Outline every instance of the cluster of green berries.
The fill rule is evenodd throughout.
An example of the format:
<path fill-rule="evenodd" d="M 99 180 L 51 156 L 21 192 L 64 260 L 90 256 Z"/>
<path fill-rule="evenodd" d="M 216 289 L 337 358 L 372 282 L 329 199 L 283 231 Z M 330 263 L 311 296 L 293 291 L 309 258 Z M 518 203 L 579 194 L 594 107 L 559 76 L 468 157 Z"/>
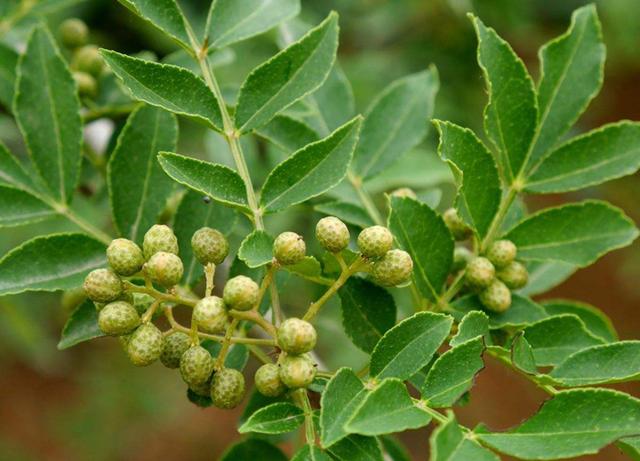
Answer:
<path fill-rule="evenodd" d="M 399 285 L 408 281 L 411 276 L 413 269 L 413 261 L 408 253 L 399 249 L 393 249 L 393 236 L 389 229 L 383 226 L 375 225 L 362 230 L 358 236 L 357 240 L 357 244 L 362 256 L 372 261 L 371 276 L 376 283 L 382 286 L 389 287 Z"/>
<path fill-rule="evenodd" d="M 62 45 L 72 53 L 71 66 L 73 73 L 73 77 L 76 82 L 80 96 L 91 98 L 96 96 L 98 92 L 98 85 L 97 80 L 104 68 L 104 63 L 96 45 L 88 44 L 89 34 L 89 30 L 86 24 L 82 20 L 75 18 L 71 18 L 64 21 L 60 24 L 58 33 Z"/>

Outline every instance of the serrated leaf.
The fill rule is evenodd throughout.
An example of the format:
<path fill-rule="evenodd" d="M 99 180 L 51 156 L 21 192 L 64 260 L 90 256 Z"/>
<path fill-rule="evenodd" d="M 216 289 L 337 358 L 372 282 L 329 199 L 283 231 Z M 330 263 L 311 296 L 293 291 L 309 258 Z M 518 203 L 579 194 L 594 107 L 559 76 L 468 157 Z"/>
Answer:
<path fill-rule="evenodd" d="M 299 150 L 275 168 L 269 175 L 263 187 L 260 199 L 260 206 L 268 213 L 282 210 L 321 194 L 335 186 L 345 177 L 358 137 L 360 125 L 360 118 L 356 117 L 326 138 L 311 144 Z"/>
<path fill-rule="evenodd" d="M 161 152 L 157 158 L 166 173 L 177 182 L 206 195 L 219 202 L 239 209 L 245 212 L 249 212 L 245 185 L 241 177 L 234 170 L 225 166 L 191 158 L 168 152 Z"/>
<path fill-rule="evenodd" d="M 520 333 L 515 338 L 511 346 L 511 362 L 516 368 L 529 374 L 537 374 L 537 369 L 533 349 L 522 333 Z"/>
<path fill-rule="evenodd" d="M 299 275 L 303 277 L 322 277 L 322 268 L 320 263 L 315 257 L 311 256 L 305 256 L 301 261 L 293 265 L 284 266 L 283 268 L 289 272 Z"/>
<path fill-rule="evenodd" d="M 5 44 L 0 44 L 0 103 L 10 112 L 12 109 L 12 105 L 14 98 L 14 93 L 16 74 L 16 69 L 19 56 L 17 52 Z"/>
<path fill-rule="evenodd" d="M 532 296 L 543 293 L 553 288 L 567 280 L 577 269 L 574 265 L 565 263 L 558 261 L 530 261 L 526 264 L 529 275 L 529 278 L 526 286 L 517 291 L 523 295 Z"/>
<path fill-rule="evenodd" d="M 547 317 L 545 310 L 530 299 L 514 293 L 512 296 L 512 303 L 509 309 L 505 313 L 484 312 L 489 318 L 489 329 L 499 329 L 507 327 L 520 327 L 531 324 Z M 460 320 L 466 314 L 473 311 L 483 311 L 483 306 L 476 295 L 468 295 L 458 299 L 450 305 L 454 310 L 450 313 Z"/>
<path fill-rule="evenodd" d="M 452 417 L 445 423 L 437 427 L 433 432 L 430 439 L 430 444 L 431 454 L 429 460 L 434 461 L 499 461 L 497 455 L 484 448 L 474 440 L 466 434 Z"/>
<path fill-rule="evenodd" d="M 405 385 L 400 379 L 390 378 L 382 381 L 361 403 L 347 423 L 345 428 L 348 432 L 371 436 L 399 432 L 409 429 L 414 429 L 425 426 L 431 421 L 431 416 L 425 411 L 416 405 L 409 394 Z"/>
<path fill-rule="evenodd" d="M 481 336 L 486 338 L 489 333 L 489 319 L 485 313 L 481 311 L 471 311 L 463 316 L 458 325 L 458 330 L 455 336 L 451 339 L 450 344 L 453 347 L 457 346 L 471 339 Z"/>
<path fill-rule="evenodd" d="M 332 201 L 319 204 L 314 207 L 315 210 L 330 216 L 335 216 L 347 223 L 355 225 L 362 228 L 375 225 L 373 221 L 366 211 L 358 205 L 353 203 L 340 201 Z"/>
<path fill-rule="evenodd" d="M 318 140 L 319 138 L 316 132 L 306 124 L 302 122 L 285 115 L 277 115 L 270 122 L 256 130 L 256 134 L 266 139 L 287 153 L 297 151 L 305 146 Z"/>
<path fill-rule="evenodd" d="M 207 87 L 202 79 L 183 67 L 165 64 L 135 58 L 109 50 L 100 49 L 101 54 L 108 65 L 131 93 L 134 98 L 177 114 L 192 117 L 220 131 L 223 125 L 219 104 L 214 95 Z"/>
<path fill-rule="evenodd" d="M 62 331 L 60 340 L 57 347 L 60 350 L 66 349 L 88 340 L 104 336 L 98 325 L 98 314 L 93 302 L 89 300 L 85 300 L 72 312 L 65 325 Z"/>
<path fill-rule="evenodd" d="M 545 209 L 528 217 L 511 230 L 505 237 L 515 243 L 518 248 L 518 257 L 524 260 L 558 260 L 581 267 L 589 265 L 608 252 L 629 245 L 638 235 L 638 231 L 632 221 L 619 209 L 601 201 L 588 200 L 583 202 Z"/>
<path fill-rule="evenodd" d="M 284 21 L 298 15 L 300 8 L 300 0 L 247 0 L 243 1 L 231 0 L 213 0 L 211 6 L 208 19 L 208 37 L 211 48 L 221 48 L 263 33 Z"/>
<path fill-rule="evenodd" d="M 561 314 L 540 321 L 531 325 L 524 329 L 525 338 L 532 347 L 536 363 L 540 366 L 557 365 L 573 353 L 591 346 L 602 344 L 603 340 L 589 333 L 584 324 L 578 317 L 572 314 Z"/>
<path fill-rule="evenodd" d="M 362 278 L 350 278 L 339 291 L 342 311 L 342 322 L 346 333 L 355 345 L 364 351 L 370 353 L 383 335 L 388 330 L 395 324 L 396 314 L 396 305 L 392 296 L 384 289 Z"/>
<path fill-rule="evenodd" d="M 452 318 L 446 315 L 428 312 L 419 312 L 401 322 L 385 333 L 376 346 L 371 356 L 370 369 L 371 376 L 380 379 L 392 377 L 406 380 L 427 364 L 449 333 L 452 323 Z"/>
<path fill-rule="evenodd" d="M 632 174 L 640 168 L 640 124 L 625 121 L 607 125 L 572 139 L 552 152 L 542 160 L 540 165 L 529 178 L 525 186 L 525 191 L 533 193 L 548 193 L 565 192 L 599 184 L 609 180 Z"/>
<path fill-rule="evenodd" d="M 31 178 L 19 161 L 14 157 L 4 145 L 0 141 L 0 184 L 7 185 L 22 189 L 25 188 L 29 188 L 34 184 Z"/>
<path fill-rule="evenodd" d="M 220 461 L 254 461 L 258 460 L 263 461 L 288 461 L 287 456 L 277 447 L 265 440 L 254 438 L 249 438 L 237 443 L 228 449 L 221 458 Z"/>
<path fill-rule="evenodd" d="M 480 237 L 485 236 L 499 207 L 501 196 L 500 182 L 497 169 L 492 156 L 483 144 L 472 131 L 448 122 L 434 121 L 440 135 L 440 141 L 438 151 L 442 159 L 448 162 L 455 178 L 458 189 L 458 196 L 456 200 L 456 206 L 464 220 L 476 230 Z"/>
<path fill-rule="evenodd" d="M 284 402 L 269 405 L 260 409 L 251 415 L 247 421 L 239 427 L 238 432 L 243 433 L 281 434 L 293 431 L 299 427 L 304 421 L 304 412 L 298 407 L 290 403 Z"/>
<path fill-rule="evenodd" d="M 487 135 L 500 152 L 497 158 L 505 178 L 509 184 L 517 177 L 523 167 L 533 138 L 537 120 L 537 105 L 533 83 L 522 61 L 515 53 L 508 43 L 498 36 L 494 29 L 486 27 L 478 18 L 472 17 L 478 39 L 478 62 L 483 71 L 489 94 L 489 101 L 484 112 L 484 127 Z"/>
<path fill-rule="evenodd" d="M 52 216 L 56 215 L 56 211 L 48 205 L 34 196 L 20 189 L 0 185 L 0 227 L 10 227 L 37 222 Z"/>
<path fill-rule="evenodd" d="M 318 447 L 314 445 L 305 445 L 295 454 L 291 461 L 332 461 L 332 458 Z"/>
<path fill-rule="evenodd" d="M 545 300 L 541 305 L 550 316 L 562 314 L 573 314 L 579 317 L 584 323 L 589 332 L 607 342 L 618 341 L 618 336 L 610 319 L 602 311 L 597 308 L 584 303 L 571 300 Z"/>
<path fill-rule="evenodd" d="M 442 218 L 434 211 L 426 205 L 412 198 L 391 197 L 390 203 L 391 209 L 388 220 L 388 225 L 395 237 L 400 247 L 409 253 L 413 261 L 414 267 L 412 276 L 416 286 L 423 296 L 432 301 L 437 301 L 450 271 L 453 258 L 454 241 Z"/>
<path fill-rule="evenodd" d="M 484 341 L 482 337 L 477 337 L 450 349 L 440 356 L 431 367 L 420 390 L 422 398 L 426 400 L 429 406 L 435 408 L 450 407 L 456 403 L 464 393 L 471 389 L 475 377 L 484 367 L 482 356 L 484 349 Z"/>
<path fill-rule="evenodd" d="M 378 442 L 376 438 L 353 434 L 341 440 L 337 443 L 331 446 L 328 451 L 339 461 L 383 461 L 383 455 Z"/>
<path fill-rule="evenodd" d="M 107 169 L 111 208 L 115 226 L 121 235 L 141 244 L 144 234 L 156 221 L 172 192 L 173 182 L 164 172 L 157 161 L 158 151 L 172 151 L 176 149 L 178 133 L 178 125 L 175 116 L 163 110 L 150 106 L 140 106 L 129 117 L 118 138 L 117 144 L 110 158 Z"/>
<path fill-rule="evenodd" d="M 390 84 L 371 105 L 366 114 L 360 141 L 354 155 L 352 170 L 356 176 L 364 179 L 373 177 L 380 173 L 423 140 L 427 133 L 428 121 L 433 113 L 435 97 L 439 87 L 438 75 L 434 66 L 429 69 L 397 80 Z"/>
<path fill-rule="evenodd" d="M 98 241 L 84 234 L 68 233 L 37 237 L 26 242 L 7 253 L 0 261 L 0 295 L 15 294 L 27 291 L 48 291 L 65 290 L 81 286 L 87 273 L 106 264 L 105 245 Z"/>
<path fill-rule="evenodd" d="M 622 341 L 603 345 L 599 345 L 583 349 L 571 355 L 550 372 L 550 376 L 568 387 L 582 386 L 629 381 L 640 379 L 640 341 Z"/>
<path fill-rule="evenodd" d="M 19 61 L 14 111 L 30 155 L 37 170 L 53 196 L 59 201 L 65 203 L 69 201 L 74 191 L 79 177 L 81 160 L 82 126 L 80 115 L 80 106 L 74 80 L 51 35 L 43 26 L 38 26 L 32 33 L 28 41 L 26 51 Z"/>
<path fill-rule="evenodd" d="M 545 155 L 570 128 L 602 86 L 605 55 L 605 47 L 602 41 L 600 25 L 594 5 L 588 5 L 574 11 L 570 26 L 566 33 L 544 45 L 540 50 L 541 77 L 538 87 L 538 102 L 540 117 L 538 124 L 536 140 L 531 149 L 529 165 L 535 167 Z"/>
<path fill-rule="evenodd" d="M 238 258 L 246 263 L 246 265 L 251 268 L 255 268 L 263 266 L 269 263 L 273 260 L 273 255 L 272 251 L 273 243 L 273 238 L 263 230 L 253 230 L 242 242 L 238 252 Z"/>
<path fill-rule="evenodd" d="M 538 413 L 516 428 L 503 433 L 476 434 L 478 438 L 484 443 L 501 452 L 522 459 L 551 460 L 574 457 L 586 454 L 596 453 L 600 449 L 622 437 L 638 434 L 640 425 L 640 400 L 633 398 L 626 394 L 612 390 L 598 389 L 561 391 L 544 404 Z"/>
<path fill-rule="evenodd" d="M 139 16 L 175 40 L 185 48 L 191 49 L 191 41 L 188 32 L 188 28 L 186 20 L 183 14 L 175 0 L 118 0 L 119 2 Z"/>
<path fill-rule="evenodd" d="M 320 86 L 324 81 L 334 63 L 338 37 L 338 15 L 332 12 L 320 25 L 310 31 L 299 40 L 253 70 L 242 85 L 235 114 L 235 125 L 242 132 L 246 132 L 266 124 L 273 116 Z"/>

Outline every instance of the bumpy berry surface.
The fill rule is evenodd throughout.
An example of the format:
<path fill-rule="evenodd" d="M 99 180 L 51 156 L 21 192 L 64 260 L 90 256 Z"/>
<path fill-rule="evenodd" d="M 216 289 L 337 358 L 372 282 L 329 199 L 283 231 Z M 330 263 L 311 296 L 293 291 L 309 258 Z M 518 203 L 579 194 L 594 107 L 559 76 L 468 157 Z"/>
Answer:
<path fill-rule="evenodd" d="M 467 265 L 470 260 L 473 259 L 473 254 L 470 250 L 465 247 L 457 247 L 454 249 L 453 266 L 453 271 L 458 271 L 464 269 Z"/>
<path fill-rule="evenodd" d="M 87 73 L 86 72 L 76 71 L 72 75 L 77 86 L 79 95 L 85 97 L 92 98 L 96 96 L 98 91 L 97 83 L 94 77 Z"/>
<path fill-rule="evenodd" d="M 456 209 L 454 208 L 450 208 L 444 212 L 443 217 L 445 223 L 456 240 L 460 241 L 468 238 L 471 234 L 471 230 L 467 224 L 460 217 Z"/>
<path fill-rule="evenodd" d="M 279 235 L 276 238 L 273 245 L 273 253 L 278 262 L 283 265 L 292 265 L 297 263 L 304 259 L 306 252 L 306 246 L 302 237 L 294 232 L 284 232 Z"/>
<path fill-rule="evenodd" d="M 92 301 L 100 303 L 107 303 L 116 300 L 122 294 L 123 288 L 121 279 L 112 271 L 108 269 L 96 269 L 89 273 L 84 280 L 83 288 L 85 293 Z"/>
<path fill-rule="evenodd" d="M 401 187 L 403 188 L 394 189 L 396 190 L 392 191 L 390 195 L 394 197 L 407 198 L 417 199 L 417 195 L 414 190 L 411 189 L 406 187 Z"/>
<path fill-rule="evenodd" d="M 312 383 L 316 374 L 316 367 L 312 360 L 307 355 L 289 355 L 282 360 L 280 364 L 279 374 L 282 381 L 287 387 L 293 389 L 306 387 Z"/>
<path fill-rule="evenodd" d="M 168 288 L 178 284 L 182 278 L 184 269 L 182 261 L 177 255 L 161 251 L 154 254 L 144 266 L 146 272 L 152 281 Z"/>
<path fill-rule="evenodd" d="M 523 264 L 517 261 L 513 261 L 513 262 L 499 270 L 496 274 L 498 278 L 504 282 L 506 286 L 512 289 L 518 289 L 523 287 L 527 284 L 529 276 L 527 269 Z"/>
<path fill-rule="evenodd" d="M 315 329 L 309 322 L 296 318 L 289 318 L 279 326 L 277 331 L 278 343 L 282 350 L 291 354 L 301 354 L 310 351 L 315 347 L 317 339 L 317 334 Z"/>
<path fill-rule="evenodd" d="M 488 310 L 499 313 L 506 311 L 511 306 L 511 293 L 508 287 L 501 281 L 496 279 L 478 295 L 481 302 Z"/>
<path fill-rule="evenodd" d="M 491 262 L 485 257 L 476 257 L 469 262 L 466 269 L 465 276 L 466 281 L 471 288 L 479 289 L 488 287 L 493 281 L 495 277 L 495 268 Z"/>
<path fill-rule="evenodd" d="M 413 262 L 409 254 L 403 250 L 395 249 L 387 252 L 382 259 L 375 262 L 372 269 L 371 274 L 375 282 L 382 286 L 395 286 L 405 282 L 410 279 L 413 269 Z"/>
<path fill-rule="evenodd" d="M 390 231 L 385 227 L 376 225 L 363 229 L 360 233 L 357 240 L 358 247 L 364 256 L 370 258 L 382 258 L 392 247 L 393 241 L 393 237 Z"/>
<path fill-rule="evenodd" d="M 143 315 L 151 306 L 156 299 L 145 293 L 133 293 L 133 305 L 139 315 Z"/>
<path fill-rule="evenodd" d="M 87 43 L 89 31 L 87 25 L 82 20 L 75 18 L 71 18 L 61 22 L 59 29 L 59 34 L 61 42 L 66 48 L 74 48 L 85 45 Z"/>
<path fill-rule="evenodd" d="M 183 354 L 180 360 L 180 370 L 183 380 L 192 388 L 201 385 L 209 380 L 214 367 L 214 360 L 206 349 L 201 346 L 192 346 Z"/>
<path fill-rule="evenodd" d="M 118 274 L 124 276 L 130 276 L 140 271 L 145 261 L 142 251 L 133 241 L 123 238 L 113 239 L 106 252 L 108 262 L 111 268 Z"/>
<path fill-rule="evenodd" d="M 93 45 L 85 45 L 75 51 L 71 66 L 80 71 L 85 72 L 95 77 L 99 75 L 103 68 L 103 60 L 99 53 L 98 47 Z"/>
<path fill-rule="evenodd" d="M 248 277 L 240 275 L 228 280 L 223 291 L 223 298 L 225 303 L 229 308 L 239 310 L 249 310 L 257 303 L 258 299 L 259 288 L 257 284 Z"/>
<path fill-rule="evenodd" d="M 280 378 L 279 366 L 274 364 L 264 364 L 256 371 L 254 379 L 257 390 L 263 395 L 269 397 L 277 397 L 281 395 L 286 391 L 286 387 Z"/>
<path fill-rule="evenodd" d="M 137 328 L 131 336 L 127 346 L 127 350 L 130 361 L 137 366 L 148 366 L 157 360 L 160 356 L 162 352 L 164 343 L 164 338 L 161 331 L 157 327 L 151 323 L 146 323 Z"/>
<path fill-rule="evenodd" d="M 508 240 L 498 240 L 491 245 L 487 251 L 486 256 L 497 268 L 505 267 L 515 260 L 517 249 L 515 244 Z"/>
<path fill-rule="evenodd" d="M 154 254 L 158 252 L 163 252 L 172 253 L 177 255 L 179 250 L 177 238 L 173 232 L 172 229 L 165 225 L 153 225 L 146 233 L 143 240 L 143 252 L 146 259 L 149 259 Z"/>
<path fill-rule="evenodd" d="M 207 227 L 203 227 L 195 232 L 192 237 L 191 244 L 194 255 L 199 262 L 204 265 L 209 263 L 220 264 L 227 256 L 229 252 L 229 245 L 225 236 L 218 230 Z"/>
<path fill-rule="evenodd" d="M 211 399 L 216 407 L 224 409 L 230 409 L 236 407 L 243 399 L 245 391 L 245 383 L 244 376 L 238 370 L 225 368 L 214 373 L 211 385 Z"/>
<path fill-rule="evenodd" d="M 161 362 L 168 368 L 178 368 L 180 365 L 180 360 L 182 356 L 191 345 L 191 340 L 189 336 L 182 332 L 174 332 L 165 337 L 162 351 L 160 357 Z"/>
<path fill-rule="evenodd" d="M 330 252 L 337 253 L 347 248 L 350 240 L 350 234 L 348 229 L 344 222 L 337 218 L 332 216 L 328 216 L 319 220 L 316 226 L 315 234 L 321 246 Z"/>
<path fill-rule="evenodd" d="M 224 331 L 227 320 L 227 313 L 223 299 L 216 296 L 210 296 L 202 299 L 195 305 L 193 312 L 193 319 L 197 324 L 199 329 L 208 333 L 218 333 Z"/>
<path fill-rule="evenodd" d="M 108 335 L 117 336 L 129 333 L 137 327 L 140 322 L 140 318 L 134 307 L 129 303 L 122 301 L 116 301 L 105 305 L 99 313 L 98 324 L 102 332 Z"/>

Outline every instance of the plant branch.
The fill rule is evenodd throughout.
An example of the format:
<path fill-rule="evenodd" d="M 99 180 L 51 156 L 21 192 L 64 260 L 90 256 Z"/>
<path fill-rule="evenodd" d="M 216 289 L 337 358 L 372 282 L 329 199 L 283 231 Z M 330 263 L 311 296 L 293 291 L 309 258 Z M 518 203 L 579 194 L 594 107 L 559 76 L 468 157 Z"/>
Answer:
<path fill-rule="evenodd" d="M 316 441 L 316 437 L 315 426 L 313 419 L 313 409 L 311 406 L 306 389 L 300 389 L 294 392 L 294 397 L 296 398 L 297 404 L 301 406 L 304 411 L 305 419 L 305 433 L 306 443 L 311 446 L 315 445 Z"/>
<path fill-rule="evenodd" d="M 257 311 L 246 311 L 230 310 L 229 313 L 235 320 L 244 320 L 249 321 L 255 323 L 260 326 L 263 330 L 271 336 L 274 337 L 276 336 L 276 329 L 273 324 L 269 322 Z"/>
<path fill-rule="evenodd" d="M 238 318 L 234 318 L 227 327 L 226 332 L 224 338 L 222 342 L 222 346 L 215 363 L 215 369 L 219 370 L 224 367 L 224 363 L 231 344 L 232 337 L 235 330 L 239 322 Z"/>
<path fill-rule="evenodd" d="M 212 293 L 214 288 L 214 279 L 216 267 L 214 263 L 207 263 L 204 269 L 205 275 L 206 284 L 205 291 L 205 297 L 209 297 Z"/>
<path fill-rule="evenodd" d="M 196 305 L 197 301 L 190 299 L 185 298 L 175 295 L 161 292 L 152 287 L 136 285 L 128 281 L 125 281 L 125 290 L 132 292 L 145 293 L 159 300 L 170 302 L 181 305 L 185 305 L 190 307 L 194 307 Z"/>

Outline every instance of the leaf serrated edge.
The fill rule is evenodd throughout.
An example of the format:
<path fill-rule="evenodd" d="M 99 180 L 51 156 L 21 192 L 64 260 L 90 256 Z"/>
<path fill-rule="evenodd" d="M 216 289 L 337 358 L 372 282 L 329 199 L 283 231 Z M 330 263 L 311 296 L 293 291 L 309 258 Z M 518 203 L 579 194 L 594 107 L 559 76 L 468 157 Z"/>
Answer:
<path fill-rule="evenodd" d="M 261 235 L 265 236 L 273 242 L 273 238 L 264 230 L 256 229 L 246 236 L 242 241 L 238 250 L 237 254 L 238 258 L 246 264 L 249 268 L 253 269 L 261 267 L 270 263 L 271 260 L 263 262 L 257 265 L 253 265 L 249 263 L 250 259 L 245 258 L 245 254 L 246 246 L 250 243 L 253 238 L 256 238 Z"/>
<path fill-rule="evenodd" d="M 609 331 L 615 339 L 617 341 L 619 337 L 611 320 L 603 311 L 596 307 L 587 303 L 580 301 L 563 298 L 552 298 L 543 300 L 539 303 L 546 311 L 546 306 L 552 304 L 565 304 L 578 306 L 594 314 L 603 320 Z M 602 338 L 598 335 L 592 332 L 593 336 L 599 337 L 605 341 L 608 341 L 607 338 Z"/>
<path fill-rule="evenodd" d="M 251 427 L 253 420 L 263 413 L 265 413 L 275 407 L 286 407 L 289 409 L 295 409 L 299 412 L 287 416 L 283 419 L 266 421 L 266 423 L 272 424 L 278 421 L 284 421 L 304 417 L 304 412 L 297 406 L 289 402 L 276 402 L 261 408 L 260 408 L 250 415 L 250 417 L 238 428 L 238 432 L 241 434 L 252 432 L 267 434 L 273 434 L 289 432 L 290 431 L 278 432 L 264 432 L 256 431 L 255 427 Z M 265 421 L 257 423 L 260 425 L 264 425 Z M 302 424 L 302 419 L 299 424 Z"/>

